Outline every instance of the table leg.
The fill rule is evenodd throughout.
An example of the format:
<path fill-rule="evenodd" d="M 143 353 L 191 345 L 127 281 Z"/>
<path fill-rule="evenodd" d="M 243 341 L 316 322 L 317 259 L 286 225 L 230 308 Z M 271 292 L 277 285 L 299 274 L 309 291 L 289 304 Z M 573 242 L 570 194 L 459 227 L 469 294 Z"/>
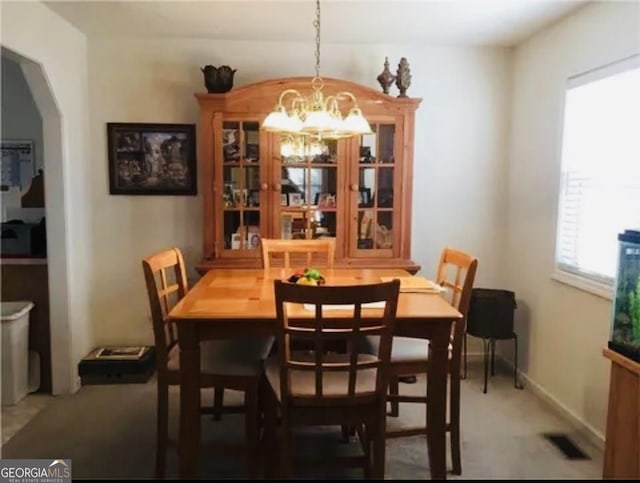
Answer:
<path fill-rule="evenodd" d="M 196 324 L 184 322 L 178 325 L 178 336 L 180 351 L 180 401 L 179 456 L 179 470 L 181 479 L 193 479 L 197 477 L 198 457 L 198 450 L 200 439 L 200 351 Z"/>
<path fill-rule="evenodd" d="M 450 327 L 442 330 L 431 339 L 430 344 L 429 364 L 427 382 L 427 392 L 428 402 L 426 410 L 427 430 L 427 441 L 431 474 L 431 479 L 446 479 L 446 410 L 447 388 L 448 348 Z"/>

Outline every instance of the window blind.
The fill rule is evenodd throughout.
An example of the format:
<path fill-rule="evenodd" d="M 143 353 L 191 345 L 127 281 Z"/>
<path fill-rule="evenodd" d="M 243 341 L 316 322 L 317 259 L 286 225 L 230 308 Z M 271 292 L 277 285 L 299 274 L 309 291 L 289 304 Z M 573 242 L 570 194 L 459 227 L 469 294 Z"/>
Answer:
<path fill-rule="evenodd" d="M 615 276 L 617 257 L 617 234 L 626 229 L 640 227 L 640 56 L 633 57 L 569 79 L 565 101 L 560 198 L 556 252 L 556 261 L 559 269 L 599 282 L 611 283 Z"/>

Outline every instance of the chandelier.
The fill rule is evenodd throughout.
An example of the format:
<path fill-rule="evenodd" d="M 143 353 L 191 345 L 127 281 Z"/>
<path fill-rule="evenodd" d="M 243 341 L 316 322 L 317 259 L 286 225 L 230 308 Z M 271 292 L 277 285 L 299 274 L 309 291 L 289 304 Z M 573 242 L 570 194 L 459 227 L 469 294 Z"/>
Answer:
<path fill-rule="evenodd" d="M 275 109 L 263 120 L 262 129 L 269 132 L 294 135 L 312 135 L 319 139 L 336 139 L 372 133 L 371 127 L 363 115 L 353 94 L 345 91 L 325 98 L 322 92 L 324 84 L 320 74 L 320 0 L 316 0 L 316 19 L 313 23 L 316 30 L 315 45 L 315 75 L 311 82 L 312 92 L 310 97 L 306 98 L 295 89 L 286 89 L 280 95 Z M 345 117 L 340 110 L 339 102 L 346 99 L 352 101 L 353 106 Z M 287 95 L 290 99 L 289 110 L 285 106 L 284 101 Z"/>

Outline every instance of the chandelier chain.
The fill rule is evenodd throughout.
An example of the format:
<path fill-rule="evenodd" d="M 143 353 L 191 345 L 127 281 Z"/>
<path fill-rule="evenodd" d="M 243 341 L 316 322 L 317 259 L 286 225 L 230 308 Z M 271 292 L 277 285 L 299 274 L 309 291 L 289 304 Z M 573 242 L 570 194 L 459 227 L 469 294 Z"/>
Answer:
<path fill-rule="evenodd" d="M 315 75 L 311 81 L 312 94 L 306 98 L 296 89 L 286 89 L 281 92 L 275 109 L 263 120 L 262 127 L 266 131 L 297 136 L 311 135 L 319 139 L 340 139 L 362 134 L 371 134 L 372 130 L 369 124 L 358 107 L 356 98 L 352 93 L 345 91 L 324 98 L 322 90 L 324 82 L 320 76 L 320 59 L 321 23 L 320 0 L 316 0 L 316 17 L 313 23 L 316 32 L 315 41 Z M 340 109 L 339 102 L 346 99 L 352 101 L 354 105 L 345 117 Z M 284 103 L 284 98 L 288 95 L 294 96 L 290 104 L 288 113 Z M 282 146 L 288 145 L 287 149 L 291 148 L 291 141 L 287 144 L 283 141 Z"/>
<path fill-rule="evenodd" d="M 316 0 L 316 18 L 313 24 L 316 30 L 316 34 L 315 41 L 316 45 L 315 56 L 316 63 L 315 66 L 315 70 L 316 78 L 320 78 L 320 0 Z"/>

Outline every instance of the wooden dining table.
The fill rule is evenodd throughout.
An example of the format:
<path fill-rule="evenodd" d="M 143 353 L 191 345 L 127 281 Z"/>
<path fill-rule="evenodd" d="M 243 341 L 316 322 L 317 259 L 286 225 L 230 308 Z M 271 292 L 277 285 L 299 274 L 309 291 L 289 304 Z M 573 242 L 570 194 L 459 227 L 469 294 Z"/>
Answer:
<path fill-rule="evenodd" d="M 179 468 L 181 479 L 196 478 L 200 437 L 200 342 L 204 340 L 243 336 L 277 335 L 277 324 L 274 291 L 274 280 L 287 278 L 292 271 L 276 268 L 267 270 L 257 269 L 212 269 L 205 274 L 170 312 L 169 317 L 177 326 L 180 351 L 181 382 L 180 387 Z M 452 323 L 461 318 L 461 314 L 437 293 L 400 293 L 394 335 L 423 338 L 430 340 L 430 348 L 427 387 L 428 402 L 426 412 L 429 466 L 432 479 L 446 479 L 446 409 L 448 349 Z M 361 285 L 381 282 L 381 277 L 406 277 L 410 273 L 397 269 L 376 269 L 337 268 L 321 270 L 328 285 Z M 305 309 L 300 308 L 300 316 Z M 339 318 L 339 309 L 335 316 Z"/>

